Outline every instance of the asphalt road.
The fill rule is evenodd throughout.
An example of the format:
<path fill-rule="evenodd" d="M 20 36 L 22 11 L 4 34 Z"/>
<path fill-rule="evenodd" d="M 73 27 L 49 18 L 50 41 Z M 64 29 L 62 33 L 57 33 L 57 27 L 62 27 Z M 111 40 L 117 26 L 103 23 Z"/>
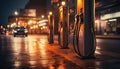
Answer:
<path fill-rule="evenodd" d="M 112 57 L 120 58 L 120 53 L 119 55 L 120 51 L 120 39 L 113 39 L 105 38 L 107 39 L 102 39 L 98 38 L 100 39 L 96 39 L 97 48 L 103 52 L 101 53 L 108 55 Z"/>
<path fill-rule="evenodd" d="M 8 36 L 2 35 L 0 35 L 0 69 L 120 69 L 120 59 L 119 61 L 120 55 L 119 56 L 120 50 L 120 39 L 96 39 L 96 43 L 97 45 L 95 53 L 96 57 L 96 59 L 81 60 L 78 56 L 76 56 L 72 49 L 64 50 L 59 49 L 58 44 L 51 44 L 53 45 L 48 44 L 47 37 L 48 36 L 38 35 L 28 35 L 28 37 L 18 36 L 19 37 L 14 37 L 11 35 L 6 35 Z M 57 36 L 55 36 L 55 40 L 57 40 Z M 71 45 L 70 47 L 72 48 Z"/>

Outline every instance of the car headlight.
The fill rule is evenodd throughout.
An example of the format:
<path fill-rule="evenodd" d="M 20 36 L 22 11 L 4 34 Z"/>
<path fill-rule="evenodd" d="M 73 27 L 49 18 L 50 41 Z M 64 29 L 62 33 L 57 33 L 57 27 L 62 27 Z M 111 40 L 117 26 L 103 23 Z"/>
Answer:
<path fill-rule="evenodd" d="M 29 31 L 25 30 L 25 34 L 26 33 Z"/>
<path fill-rule="evenodd" d="M 14 33 L 17 33 L 16 29 L 15 31 L 14 29 Z"/>

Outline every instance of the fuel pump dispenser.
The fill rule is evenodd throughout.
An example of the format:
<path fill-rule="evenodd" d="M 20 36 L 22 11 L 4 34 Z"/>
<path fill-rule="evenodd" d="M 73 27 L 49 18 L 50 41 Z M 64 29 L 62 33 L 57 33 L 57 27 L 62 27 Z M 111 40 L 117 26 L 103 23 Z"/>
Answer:
<path fill-rule="evenodd" d="M 48 19 L 48 41 L 50 44 L 54 43 L 54 22 L 52 12 L 49 12 Z"/>
<path fill-rule="evenodd" d="M 68 0 L 64 0 L 60 3 L 61 5 L 59 8 L 60 17 L 59 21 L 60 19 L 59 24 L 59 26 L 60 30 L 59 28 L 60 36 L 59 34 L 60 40 L 59 38 L 60 42 L 59 40 L 60 46 L 62 49 L 67 49 L 68 47 L 68 4 L 67 6 L 68 1 L 67 3 Z"/>
<path fill-rule="evenodd" d="M 95 5 L 94 0 L 76 0 L 76 6 L 77 4 L 76 9 L 76 13 L 74 25 L 74 29 L 73 42 L 73 46 L 76 53 L 82 58 L 89 58 L 94 57 L 94 53 L 96 48 L 95 41 L 96 43 L 95 39 L 94 24 L 94 3 Z"/>

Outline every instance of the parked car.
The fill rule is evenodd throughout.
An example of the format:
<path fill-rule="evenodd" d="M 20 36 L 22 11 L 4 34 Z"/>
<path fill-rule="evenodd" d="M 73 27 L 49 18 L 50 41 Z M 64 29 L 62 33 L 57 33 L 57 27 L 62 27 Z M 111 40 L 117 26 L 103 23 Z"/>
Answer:
<path fill-rule="evenodd" d="M 18 35 L 22 35 L 27 37 L 28 33 L 27 29 L 24 27 L 15 27 L 13 31 L 14 38 L 15 37 Z"/>

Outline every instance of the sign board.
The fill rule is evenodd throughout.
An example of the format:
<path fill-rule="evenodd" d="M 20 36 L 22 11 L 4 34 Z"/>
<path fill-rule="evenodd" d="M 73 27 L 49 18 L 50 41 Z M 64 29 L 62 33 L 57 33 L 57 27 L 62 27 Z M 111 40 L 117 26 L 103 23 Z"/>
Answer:
<path fill-rule="evenodd" d="M 58 3 L 59 0 L 51 0 L 51 3 Z"/>
<path fill-rule="evenodd" d="M 20 12 L 22 16 L 34 16 L 35 18 L 36 14 L 36 9 L 21 9 Z"/>

